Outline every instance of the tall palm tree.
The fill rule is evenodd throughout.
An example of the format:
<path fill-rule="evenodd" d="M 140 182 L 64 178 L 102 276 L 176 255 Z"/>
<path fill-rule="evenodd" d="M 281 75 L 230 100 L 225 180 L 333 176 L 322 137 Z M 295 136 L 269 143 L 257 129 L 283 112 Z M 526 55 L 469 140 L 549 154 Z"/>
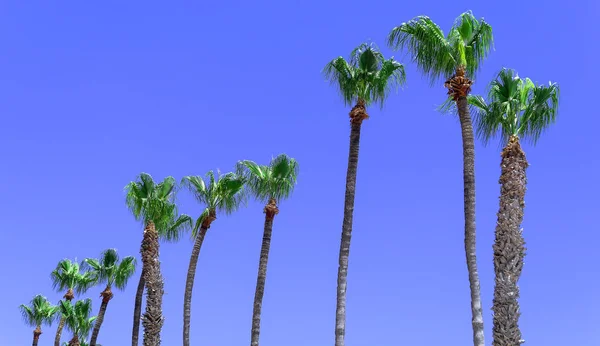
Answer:
<path fill-rule="evenodd" d="M 251 346 L 259 346 L 259 341 L 262 303 L 265 287 L 268 259 L 271 241 L 272 230 L 274 217 L 279 213 L 277 202 L 290 197 L 296 183 L 298 172 L 298 165 L 296 161 L 283 153 L 272 160 L 268 166 L 259 165 L 252 161 L 246 160 L 238 162 L 238 168 L 241 174 L 245 177 L 246 185 L 257 200 L 266 204 L 263 210 L 265 214 L 265 219 L 262 243 L 259 262 L 259 266 L 254 300 L 251 333 Z"/>
<path fill-rule="evenodd" d="M 349 114 L 351 127 L 344 210 L 339 258 L 339 265 L 337 281 L 337 294 L 335 340 L 335 346 L 344 346 L 346 312 L 346 294 L 348 263 L 351 238 L 356 183 L 361 129 L 362 121 L 368 118 L 366 107 L 376 101 L 383 107 L 384 102 L 391 88 L 400 86 L 405 83 L 405 73 L 403 65 L 393 59 L 386 59 L 374 45 L 363 43 L 353 50 L 349 62 L 342 57 L 335 58 L 326 65 L 323 71 L 325 77 L 337 86 L 345 104 L 353 107 Z"/>
<path fill-rule="evenodd" d="M 90 346 L 96 346 L 97 339 L 101 325 L 102 325 L 107 306 L 109 302 L 113 297 L 112 287 L 113 283 L 119 290 L 124 290 L 130 277 L 135 273 L 136 261 L 134 257 L 128 256 L 120 260 L 119 256 L 116 249 L 109 249 L 102 252 L 99 259 L 89 258 L 85 259 L 85 264 L 89 267 L 92 274 L 97 277 L 99 284 L 107 284 L 105 288 L 100 294 L 102 301 L 99 313 L 93 329 L 90 341 Z"/>
<path fill-rule="evenodd" d="M 67 300 L 61 300 L 59 305 L 62 314 L 65 318 L 67 328 L 74 334 L 68 345 L 71 346 L 81 346 L 80 339 L 86 339 L 94 325 L 97 316 L 90 317 L 92 306 L 92 301 L 88 297 L 87 299 L 78 301 L 74 304 Z"/>
<path fill-rule="evenodd" d="M 160 333 L 164 322 L 162 312 L 163 281 L 160 269 L 159 254 L 159 238 L 168 241 L 177 241 L 180 237 L 181 232 L 192 225 L 192 219 L 184 214 L 178 216 L 177 208 L 174 202 L 175 192 L 175 181 L 173 177 L 167 177 L 157 185 L 148 173 L 141 173 L 136 181 L 130 183 L 124 188 L 127 192 L 126 202 L 136 220 L 144 222 L 144 234 L 141 247 L 141 252 L 143 268 L 136 294 L 132 336 L 132 345 L 137 346 L 138 340 L 142 298 L 144 286 L 147 290 L 146 311 L 141 321 L 144 327 L 144 346 L 156 346 L 160 344 Z"/>
<path fill-rule="evenodd" d="M 478 21 L 469 10 L 458 17 L 447 35 L 427 16 L 419 16 L 392 29 L 388 37 L 388 44 L 395 49 L 404 49 L 410 53 L 419 70 L 430 78 L 432 85 L 441 78 L 447 78 L 445 85 L 451 98 L 456 104 L 462 132 L 465 233 L 465 248 L 471 295 L 471 301 L 473 340 L 475 346 L 484 346 L 484 331 L 479 279 L 476 258 L 475 192 L 475 154 L 473 128 L 467 100 L 474 76 L 493 45 L 492 27 L 482 19 Z"/>
<path fill-rule="evenodd" d="M 191 305 L 193 288 L 197 264 L 202 244 L 205 236 L 212 223 L 217 219 L 217 211 L 229 214 L 238 209 L 243 196 L 244 178 L 234 173 L 228 173 L 215 178 L 213 171 L 209 171 L 206 175 L 206 180 L 199 176 L 187 176 L 183 178 L 182 185 L 187 187 L 194 195 L 197 200 L 206 207 L 197 219 L 191 235 L 195 239 L 189 263 L 184 294 L 183 337 L 183 346 L 190 346 L 190 335 Z"/>
<path fill-rule="evenodd" d="M 556 83 L 537 86 L 528 78 L 521 79 L 513 69 L 503 69 L 491 83 L 488 96 L 488 103 L 480 96 L 469 96 L 469 103 L 475 110 L 477 133 L 486 143 L 495 136 L 499 134 L 504 147 L 501 154 L 501 173 L 499 181 L 501 187 L 499 212 L 495 231 L 494 256 L 495 285 L 493 304 L 493 346 L 515 346 L 523 342 L 518 323 L 520 315 L 518 281 L 521 274 L 525 252 L 525 244 L 521 227 L 524 214 L 524 199 L 527 181 L 526 170 L 529 165 L 520 144 L 520 138 L 530 140 L 534 145 L 544 130 L 555 121 L 558 109 L 559 87 Z"/>
<path fill-rule="evenodd" d="M 63 298 L 68 301 L 72 301 L 75 297 L 75 293 L 81 294 L 85 292 L 96 283 L 96 279 L 93 274 L 87 271 L 82 272 L 79 264 L 76 259 L 74 262 L 68 259 L 62 259 L 51 273 L 51 279 L 54 289 L 61 292 L 67 290 Z M 63 328 L 66 320 L 61 316 L 55 337 L 54 345 L 59 346 Z"/>
<path fill-rule="evenodd" d="M 37 346 L 39 338 L 42 333 L 42 329 L 41 328 L 42 324 L 50 326 L 55 319 L 56 315 L 59 311 L 58 306 L 53 306 L 47 299 L 47 298 L 41 295 L 36 295 L 31 301 L 29 306 L 22 304 L 20 308 L 24 321 L 30 326 L 36 328 L 33 332 L 33 346 Z"/>

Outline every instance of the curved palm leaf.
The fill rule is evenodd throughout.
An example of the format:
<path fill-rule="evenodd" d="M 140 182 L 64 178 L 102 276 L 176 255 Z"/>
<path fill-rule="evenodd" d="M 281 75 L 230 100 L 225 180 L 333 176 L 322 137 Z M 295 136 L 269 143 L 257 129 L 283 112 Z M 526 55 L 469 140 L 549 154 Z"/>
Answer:
<path fill-rule="evenodd" d="M 246 181 L 246 185 L 257 200 L 267 203 L 272 198 L 279 200 L 289 197 L 295 186 L 297 179 L 299 168 L 296 160 L 284 154 L 281 154 L 271 160 L 270 164 L 265 166 L 259 165 L 253 161 L 245 160 L 238 162 L 238 172 L 244 176 Z"/>

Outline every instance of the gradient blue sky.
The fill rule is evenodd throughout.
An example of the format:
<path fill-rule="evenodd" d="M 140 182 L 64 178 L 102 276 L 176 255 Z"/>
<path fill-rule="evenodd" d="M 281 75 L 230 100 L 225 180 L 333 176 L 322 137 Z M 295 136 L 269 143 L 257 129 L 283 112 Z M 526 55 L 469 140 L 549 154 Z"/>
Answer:
<path fill-rule="evenodd" d="M 323 79 L 319 71 L 330 59 L 347 54 L 358 44 L 372 38 L 388 57 L 393 55 L 407 66 L 407 87 L 390 98 L 383 112 L 373 106 L 363 128 L 348 288 L 347 345 L 469 345 L 471 341 L 469 294 L 463 242 L 461 139 L 458 120 L 434 111 L 446 96 L 441 83 L 431 89 L 406 57 L 388 50 L 383 41 L 391 28 L 418 15 L 427 14 L 447 31 L 455 17 L 468 8 L 493 25 L 496 47 L 484 64 L 472 91 L 479 94 L 497 71 L 508 66 L 538 83 L 559 82 L 562 90 L 559 120 L 534 147 L 525 146 L 530 163 L 525 228 L 528 253 L 521 283 L 522 329 L 528 345 L 600 346 L 599 250 L 598 202 L 600 165 L 597 129 L 597 70 L 591 63 L 598 53 L 596 45 L 586 46 L 599 35 L 591 20 L 599 17 L 598 5 L 582 2 L 520 1 L 513 6 L 506 2 L 392 1 L 262 1 L 80 2 L 3 1 L 0 5 L 0 30 L 3 34 L 0 64 L 1 170 L 2 274 L 0 328 L 0 346 L 29 344 L 33 329 L 22 324 L 17 307 L 40 292 L 56 302 L 63 295 L 52 291 L 48 275 L 60 259 L 96 256 L 105 248 L 116 247 L 121 255 L 138 255 L 142 229 L 125 207 L 123 187 L 143 171 L 158 179 L 204 173 L 211 169 L 231 170 L 238 159 L 249 159 L 264 163 L 282 151 L 298 159 L 302 169 L 294 198 L 282 203 L 275 224 L 263 312 L 261 346 L 317 346 L 333 344 L 337 263 L 342 217 L 349 130 L 347 110 L 336 93 Z M 192 345 L 238 346 L 249 343 L 252 303 L 262 232 L 262 206 L 253 202 L 232 216 L 221 215 L 209 231 L 199 262 L 194 291 L 192 323 Z M 499 150 L 495 142 L 485 148 L 478 143 L 476 155 L 478 250 L 487 344 L 491 344 L 491 299 L 493 291 L 492 245 L 498 200 Z M 192 243 L 187 240 L 160 247 L 165 282 L 163 346 L 180 345 L 184 284 Z M 110 304 L 99 340 L 105 346 L 129 345 L 136 276 L 124 292 L 117 291 Z M 184 191 L 178 197 L 182 212 L 197 216 L 202 208 Z M 39 345 L 51 345 L 55 329 L 45 328 Z M 88 291 L 97 312 L 101 286 Z"/>

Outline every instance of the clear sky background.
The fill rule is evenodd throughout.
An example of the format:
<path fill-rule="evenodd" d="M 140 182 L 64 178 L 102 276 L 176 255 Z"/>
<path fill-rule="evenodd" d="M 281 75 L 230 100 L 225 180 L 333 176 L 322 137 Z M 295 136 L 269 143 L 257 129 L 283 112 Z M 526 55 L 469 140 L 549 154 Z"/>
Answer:
<path fill-rule="evenodd" d="M 293 198 L 282 203 L 275 223 L 262 319 L 261 346 L 324 346 L 333 344 L 337 263 L 342 218 L 349 131 L 348 112 L 334 88 L 324 81 L 320 71 L 328 61 L 371 39 L 407 66 L 407 87 L 389 99 L 383 111 L 373 106 L 363 127 L 349 275 L 347 326 L 347 346 L 426 345 L 469 345 L 472 340 L 468 282 L 463 243 L 463 197 L 461 140 L 458 119 L 434 110 L 446 97 L 442 82 L 431 89 L 406 57 L 384 46 L 389 29 L 420 14 L 428 14 L 446 32 L 460 13 L 471 8 L 477 17 L 483 16 L 494 27 L 495 47 L 475 81 L 473 93 L 481 93 L 501 67 L 511 67 L 538 83 L 559 82 L 562 90 L 559 120 L 541 139 L 536 147 L 525 146 L 530 165 L 524 230 L 528 249 L 521 285 L 522 331 L 528 345 L 600 346 L 600 292 L 598 204 L 600 167 L 598 133 L 596 47 L 598 5 L 576 1 L 463 2 L 433 1 L 254 1 L 177 2 L 129 1 L 77 2 L 5 1 L 0 4 L 1 53 L 0 58 L 0 158 L 1 285 L 0 346 L 31 343 L 32 329 L 22 323 L 17 307 L 40 292 L 56 303 L 64 293 L 53 293 L 48 275 L 60 259 L 95 257 L 105 248 L 116 247 L 121 255 L 138 255 L 143 230 L 125 207 L 123 187 L 143 171 L 158 179 L 203 174 L 212 169 L 231 170 L 238 159 L 251 159 L 264 164 L 281 152 L 297 158 L 302 168 Z M 252 307 L 264 215 L 260 204 L 252 202 L 231 216 L 220 215 L 209 231 L 199 261 L 192 306 L 192 344 L 211 346 L 249 345 Z M 478 251 L 487 345 L 491 344 L 491 307 L 493 288 L 492 243 L 498 205 L 499 149 L 496 142 L 484 147 L 478 143 L 476 154 Z M 184 285 L 192 242 L 185 238 L 181 243 L 160 245 L 165 284 L 163 346 L 181 345 Z M 124 292 L 115 291 L 98 340 L 105 346 L 129 345 L 137 273 Z M 197 217 L 202 209 L 185 190 L 177 196 L 181 211 Z M 45 329 L 39 345 L 52 345 L 55 326 Z M 87 292 L 98 311 L 102 286 Z"/>

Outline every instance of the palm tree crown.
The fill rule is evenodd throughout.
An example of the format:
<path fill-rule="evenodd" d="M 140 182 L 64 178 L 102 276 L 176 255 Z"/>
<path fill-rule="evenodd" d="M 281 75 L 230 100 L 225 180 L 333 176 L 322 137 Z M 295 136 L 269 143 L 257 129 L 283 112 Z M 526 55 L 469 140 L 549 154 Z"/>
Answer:
<path fill-rule="evenodd" d="M 473 78 L 478 70 L 482 61 L 487 55 L 493 44 L 492 27 L 482 19 L 478 20 L 474 17 L 471 11 L 467 11 L 457 18 L 446 36 L 439 26 L 426 16 L 419 16 L 392 29 L 388 37 L 388 45 L 395 49 L 402 49 L 409 52 L 417 66 L 424 74 L 428 75 L 432 84 L 440 78 L 450 77 L 460 66 L 465 69 L 468 77 Z"/>
<path fill-rule="evenodd" d="M 478 135 L 486 142 L 499 134 L 502 140 L 502 146 L 506 144 L 511 136 L 521 137 L 535 143 L 543 131 L 550 125 L 555 122 L 558 108 L 559 90 L 558 84 L 550 82 L 546 85 L 536 86 L 529 78 L 521 79 L 513 69 L 502 69 L 498 74 L 496 79 L 490 83 L 487 103 L 482 96 L 474 95 L 468 97 L 469 104 L 474 107 Z"/>
<path fill-rule="evenodd" d="M 37 327 L 43 325 L 51 325 L 55 319 L 56 315 L 59 311 L 59 307 L 51 304 L 47 299 L 47 298 L 41 295 L 36 295 L 31 301 L 29 306 L 23 304 L 19 306 L 22 315 L 25 322 L 32 327 Z"/>
<path fill-rule="evenodd" d="M 90 331 L 93 327 L 96 316 L 90 317 L 90 315 L 92 308 L 92 301 L 88 297 L 87 299 L 78 301 L 74 304 L 68 301 L 60 301 L 60 309 L 65 318 L 66 325 L 73 334 L 75 336 L 82 339 L 86 339 Z"/>
<path fill-rule="evenodd" d="M 54 289 L 59 291 L 72 290 L 79 294 L 83 293 L 96 283 L 96 279 L 93 274 L 87 271 L 81 273 L 80 266 L 76 259 L 74 262 L 69 259 L 62 259 L 51 273 L 51 278 Z M 68 300 L 69 291 L 65 297 Z"/>
<path fill-rule="evenodd" d="M 119 256 L 115 248 L 103 251 L 99 259 L 89 258 L 85 259 L 85 263 L 91 270 L 90 272 L 95 276 L 100 284 L 104 283 L 108 286 L 112 287 L 113 285 L 122 290 L 125 288 L 130 277 L 135 273 L 136 261 L 134 257 L 128 256 L 120 260 Z"/>
<path fill-rule="evenodd" d="M 349 62 L 342 57 L 335 58 L 326 65 L 323 71 L 324 75 L 333 84 L 338 84 L 339 90 L 346 105 L 352 105 L 362 99 L 368 105 L 374 102 L 379 102 L 381 107 L 389 93 L 390 88 L 401 86 L 405 83 L 405 75 L 404 66 L 392 58 L 386 60 L 383 55 L 374 44 L 363 43 L 353 50 L 351 54 L 351 58 Z"/>
<path fill-rule="evenodd" d="M 295 186 L 298 174 L 298 165 L 296 160 L 284 154 L 281 154 L 272 159 L 269 165 L 259 165 L 253 161 L 247 160 L 239 161 L 238 166 L 239 174 L 245 175 L 246 185 L 257 200 L 267 203 L 271 199 L 279 200 L 289 197 Z"/>

